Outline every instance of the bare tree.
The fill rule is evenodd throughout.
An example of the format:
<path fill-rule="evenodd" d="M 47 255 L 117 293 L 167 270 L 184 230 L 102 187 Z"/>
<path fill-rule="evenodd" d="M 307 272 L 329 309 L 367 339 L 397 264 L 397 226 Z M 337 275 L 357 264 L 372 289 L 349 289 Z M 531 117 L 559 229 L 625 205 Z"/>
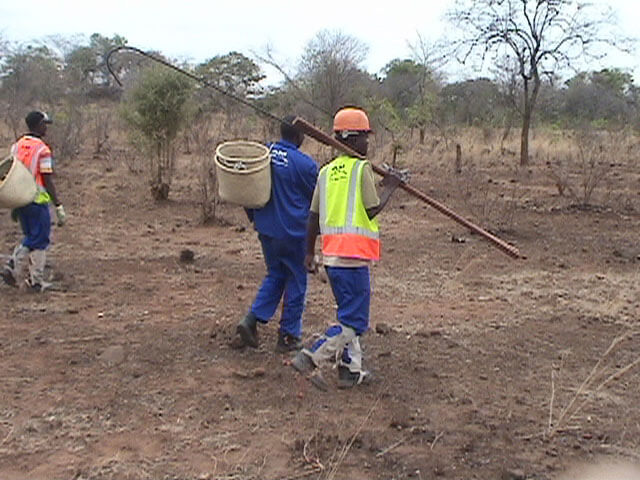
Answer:
<path fill-rule="evenodd" d="M 329 118 L 333 113 L 326 111 L 322 111 L 320 107 L 314 104 L 310 92 L 306 90 L 301 82 L 305 79 L 300 75 L 300 82 L 295 78 L 297 73 L 290 71 L 290 62 L 286 60 L 276 58 L 276 53 L 272 45 L 266 44 L 260 53 L 253 50 L 252 54 L 258 61 L 275 69 L 283 77 L 284 81 L 280 87 L 273 88 L 269 93 L 271 100 L 275 100 L 273 107 L 277 108 L 283 115 L 294 112 L 305 117 L 313 122 L 317 120 L 317 115 L 323 115 Z"/>
<path fill-rule="evenodd" d="M 420 66 L 417 87 L 418 96 L 409 110 L 411 128 L 417 128 L 419 132 L 420 145 L 424 143 L 425 135 L 427 126 L 433 123 L 433 117 L 437 104 L 437 94 L 441 89 L 444 79 L 440 71 L 446 62 L 446 54 L 442 45 L 430 43 L 418 33 L 416 41 L 409 44 L 413 61 Z"/>
<path fill-rule="evenodd" d="M 0 32 L 0 58 L 4 57 L 8 52 L 9 48 L 9 41 L 4 36 L 4 32 Z"/>
<path fill-rule="evenodd" d="M 361 64 L 365 59 L 368 52 L 368 47 L 356 38 L 338 31 L 322 30 L 308 43 L 301 58 L 299 66 L 299 83 L 309 92 L 312 102 L 323 110 L 332 114 L 345 103 L 360 103 L 357 90 L 362 85 L 366 74 L 361 68 Z"/>
<path fill-rule="evenodd" d="M 24 127 L 23 117 L 26 111 L 36 108 L 49 108 L 54 105 L 63 91 L 60 72 L 61 60 L 46 46 L 25 46 L 19 45 L 8 52 L 0 65 L 0 100 L 4 100 L 5 115 L 15 137 Z"/>
<path fill-rule="evenodd" d="M 572 66 L 581 58 L 600 58 L 605 55 L 595 47 L 604 45 L 617 46 L 622 42 L 609 27 L 614 27 L 615 19 L 609 6 L 600 8 L 587 2 L 570 0 L 457 0 L 455 5 L 448 15 L 449 19 L 462 30 L 462 38 L 458 43 L 459 60 L 464 63 L 473 58 L 479 58 L 482 63 L 489 58 L 495 62 L 505 56 L 515 59 L 522 90 L 520 111 L 522 120 L 520 165 L 528 165 L 529 157 L 528 139 L 532 116 L 540 89 L 542 77 Z"/>

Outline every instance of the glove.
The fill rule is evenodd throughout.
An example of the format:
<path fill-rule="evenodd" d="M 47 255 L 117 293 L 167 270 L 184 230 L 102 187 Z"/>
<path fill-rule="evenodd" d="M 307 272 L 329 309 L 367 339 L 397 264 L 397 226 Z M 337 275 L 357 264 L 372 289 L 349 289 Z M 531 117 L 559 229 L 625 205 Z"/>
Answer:
<path fill-rule="evenodd" d="M 55 211 L 57 219 L 57 225 L 62 227 L 65 223 L 66 219 L 66 214 L 62 203 L 55 208 Z"/>
<path fill-rule="evenodd" d="M 401 183 L 408 183 L 410 178 L 410 173 L 408 169 L 401 169 L 393 167 L 383 162 L 382 167 L 386 174 L 385 177 L 388 175 L 392 175 L 399 178 Z M 384 177 L 383 180 L 384 182 Z"/>

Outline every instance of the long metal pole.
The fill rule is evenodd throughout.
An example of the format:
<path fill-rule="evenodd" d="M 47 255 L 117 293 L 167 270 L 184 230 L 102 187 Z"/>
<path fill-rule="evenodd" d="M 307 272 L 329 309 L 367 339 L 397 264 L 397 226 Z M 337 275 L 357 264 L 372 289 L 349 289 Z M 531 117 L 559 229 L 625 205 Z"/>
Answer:
<path fill-rule="evenodd" d="M 450 218 L 486 239 L 494 246 L 498 248 L 513 258 L 518 259 L 525 258 L 515 246 L 511 245 L 487 231 L 461 216 L 440 202 L 430 197 L 414 187 L 405 183 L 401 183 L 400 186 L 405 191 L 429 205 Z M 292 124 L 309 136 L 326 145 L 331 146 L 347 154 L 360 158 L 365 158 L 354 150 L 340 142 L 300 117 L 296 117 Z M 372 163 L 373 171 L 384 176 L 386 172 L 378 166 Z"/>

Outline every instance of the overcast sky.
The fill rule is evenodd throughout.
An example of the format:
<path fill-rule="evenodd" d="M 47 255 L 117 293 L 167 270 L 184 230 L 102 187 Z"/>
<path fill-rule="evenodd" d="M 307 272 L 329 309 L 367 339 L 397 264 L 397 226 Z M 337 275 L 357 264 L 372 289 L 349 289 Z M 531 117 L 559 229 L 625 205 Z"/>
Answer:
<path fill-rule="evenodd" d="M 253 52 L 261 52 L 269 44 L 279 62 L 293 66 L 309 40 L 322 29 L 340 30 L 361 40 L 370 48 L 366 67 L 370 73 L 378 73 L 391 59 L 409 57 L 408 42 L 415 43 L 419 34 L 426 40 L 435 40 L 452 27 L 443 20 L 444 12 L 453 5 L 453 0 L 396 0 L 384 2 L 368 1 L 326 0 L 319 2 L 273 0 L 269 1 L 197 0 L 168 1 L 156 0 L 112 0 L 107 2 L 60 0 L 25 3 L 16 1 L 0 0 L 0 34 L 6 41 L 23 42 L 58 34 L 64 35 L 100 33 L 105 36 L 122 35 L 136 48 L 157 50 L 174 59 L 185 59 L 199 62 L 220 54 L 237 51 L 251 57 Z M 617 11 L 622 35 L 636 36 L 640 5 L 639 0 L 593 0 L 611 6 Z M 640 83 L 640 58 L 616 53 L 600 65 L 594 65 L 592 69 L 607 67 L 622 67 L 635 75 L 636 84 Z M 473 77 L 478 75 L 460 70 L 457 75 Z M 266 69 L 271 82 L 279 80 L 270 70 Z"/>

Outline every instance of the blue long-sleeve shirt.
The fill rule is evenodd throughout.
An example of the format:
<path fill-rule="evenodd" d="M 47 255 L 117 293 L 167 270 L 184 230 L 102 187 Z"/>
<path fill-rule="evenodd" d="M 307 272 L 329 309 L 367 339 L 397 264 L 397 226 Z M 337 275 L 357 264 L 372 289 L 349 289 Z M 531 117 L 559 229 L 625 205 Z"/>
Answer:
<path fill-rule="evenodd" d="M 306 224 L 310 205 L 317 178 L 317 166 L 311 157 L 303 153 L 292 143 L 285 140 L 281 140 L 275 143 L 267 145 L 271 148 L 271 197 L 267 204 L 259 209 L 247 209 L 248 217 L 254 222 L 255 228 L 259 233 L 275 238 L 285 239 L 289 237 L 304 238 L 306 234 Z"/>

